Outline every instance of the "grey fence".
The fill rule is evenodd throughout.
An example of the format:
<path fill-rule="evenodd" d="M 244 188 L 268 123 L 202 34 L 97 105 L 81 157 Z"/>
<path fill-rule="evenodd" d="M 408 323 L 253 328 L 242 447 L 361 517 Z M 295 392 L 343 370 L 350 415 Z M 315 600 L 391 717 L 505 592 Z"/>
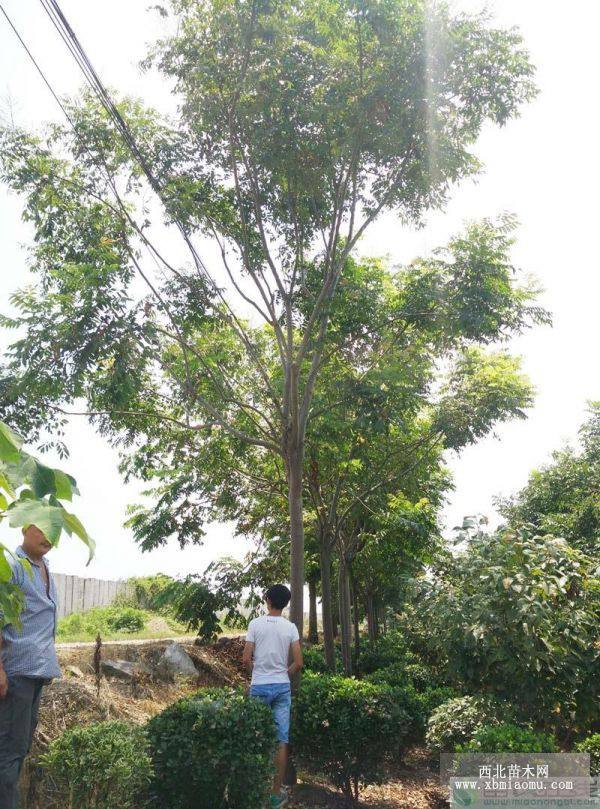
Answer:
<path fill-rule="evenodd" d="M 52 574 L 56 585 L 58 600 L 58 617 L 63 617 L 75 612 L 83 612 L 94 607 L 107 606 L 114 602 L 117 596 L 123 595 L 127 596 L 133 594 L 131 585 L 126 581 L 116 581 L 87 578 L 82 578 L 77 576 L 61 574 Z"/>

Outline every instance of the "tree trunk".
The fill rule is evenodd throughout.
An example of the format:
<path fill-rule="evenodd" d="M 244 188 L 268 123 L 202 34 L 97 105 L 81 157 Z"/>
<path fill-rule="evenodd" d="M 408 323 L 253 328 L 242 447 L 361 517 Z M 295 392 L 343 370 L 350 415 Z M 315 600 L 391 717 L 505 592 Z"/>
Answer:
<path fill-rule="evenodd" d="M 354 644 L 354 664 L 356 669 L 358 669 L 360 654 L 360 625 L 359 602 L 356 588 L 353 581 L 352 590 L 352 606 L 353 622 Z"/>
<path fill-rule="evenodd" d="M 317 644 L 319 641 L 317 611 L 317 593 L 316 580 L 312 577 L 309 581 L 309 624 L 308 639 L 310 643 Z"/>
<path fill-rule="evenodd" d="M 333 608 L 331 586 L 331 558 L 326 539 L 322 539 L 320 549 L 321 582 L 322 600 L 322 610 L 323 638 L 326 664 L 331 671 L 335 671 L 336 665 L 335 656 L 334 633 Z"/>
<path fill-rule="evenodd" d="M 377 621 L 374 600 L 372 593 L 368 593 L 365 606 L 366 608 L 369 640 L 372 644 L 376 640 L 377 634 Z"/>
<path fill-rule="evenodd" d="M 290 618 L 292 622 L 296 624 L 301 640 L 303 636 L 304 612 L 304 536 L 303 513 L 303 453 L 301 448 L 296 448 L 289 454 L 288 463 L 288 483 L 289 491 L 288 500 L 289 506 L 291 547 L 290 554 L 290 564 L 291 570 L 290 577 L 291 593 Z"/>
<path fill-rule="evenodd" d="M 341 638 L 342 656 L 344 671 L 349 677 L 352 673 L 352 629 L 351 606 L 349 580 L 349 572 L 347 562 L 342 558 L 340 562 L 338 595 Z"/>

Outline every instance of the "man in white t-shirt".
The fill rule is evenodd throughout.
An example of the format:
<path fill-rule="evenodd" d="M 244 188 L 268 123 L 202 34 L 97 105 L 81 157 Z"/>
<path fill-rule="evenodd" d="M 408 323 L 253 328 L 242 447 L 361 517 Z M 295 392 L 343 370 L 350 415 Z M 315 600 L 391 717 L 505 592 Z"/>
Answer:
<path fill-rule="evenodd" d="M 291 593 L 285 585 L 277 584 L 269 588 L 265 595 L 268 614 L 252 620 L 249 624 L 243 656 L 244 665 L 252 671 L 250 696 L 260 699 L 271 708 L 277 729 L 279 745 L 276 756 L 276 771 L 270 805 L 276 809 L 286 804 L 287 796 L 281 791 L 287 765 L 291 706 L 291 693 L 290 678 L 303 667 L 303 656 L 297 627 L 282 616 L 282 611 L 290 603 Z"/>

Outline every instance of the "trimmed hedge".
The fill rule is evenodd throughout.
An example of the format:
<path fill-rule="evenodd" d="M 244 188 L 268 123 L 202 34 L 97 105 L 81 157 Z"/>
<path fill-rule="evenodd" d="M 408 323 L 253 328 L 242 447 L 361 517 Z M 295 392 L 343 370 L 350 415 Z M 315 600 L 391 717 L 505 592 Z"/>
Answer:
<path fill-rule="evenodd" d="M 411 718 L 399 703 L 395 691 L 388 686 L 336 676 L 307 672 L 303 677 L 296 700 L 293 728 L 293 742 L 296 753 L 304 760 L 324 772 L 349 799 L 357 799 L 361 786 L 380 782 L 383 776 L 382 767 L 386 760 L 395 755 L 410 729 Z"/>
<path fill-rule="evenodd" d="M 172 705 L 149 721 L 147 727 L 155 776 L 151 785 L 151 793 L 156 806 L 169 809 L 262 809 L 269 795 L 273 756 L 276 745 L 275 727 L 270 709 L 259 701 L 245 696 L 241 691 L 221 689 L 205 689 Z"/>
<path fill-rule="evenodd" d="M 132 809 L 139 805 L 144 796 L 152 775 L 151 760 L 148 751 L 148 741 L 143 728 L 116 721 L 109 721 L 70 729 L 51 742 L 48 751 L 40 758 L 41 762 L 64 792 L 66 805 L 88 809 Z"/>

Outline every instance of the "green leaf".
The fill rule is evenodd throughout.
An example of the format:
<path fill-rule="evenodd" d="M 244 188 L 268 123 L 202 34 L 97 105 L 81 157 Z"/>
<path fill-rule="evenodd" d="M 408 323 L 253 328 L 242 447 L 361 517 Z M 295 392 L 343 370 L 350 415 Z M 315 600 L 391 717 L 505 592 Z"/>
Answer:
<path fill-rule="evenodd" d="M 55 471 L 36 460 L 32 458 L 33 464 L 33 473 L 31 477 L 31 482 L 34 493 L 36 497 L 41 498 L 49 494 L 56 494 Z"/>
<path fill-rule="evenodd" d="M 70 513 L 64 509 L 63 509 L 64 528 L 70 536 L 73 533 L 81 539 L 85 543 L 89 550 L 88 565 L 94 555 L 95 551 L 95 542 L 76 515 Z"/>
<path fill-rule="evenodd" d="M 79 494 L 79 492 L 75 479 L 71 476 L 59 470 L 55 469 L 54 471 L 55 489 L 55 494 L 58 499 L 72 501 L 73 497 L 73 494 Z"/>
<path fill-rule="evenodd" d="M 12 576 L 12 569 L 6 557 L 4 552 L 0 549 L 0 582 L 9 582 Z"/>
<path fill-rule="evenodd" d="M 4 422 L 0 421 L 0 460 L 11 463 L 19 461 L 19 453 L 23 443 L 23 439 L 11 430 Z"/>
<path fill-rule="evenodd" d="M 63 509 L 59 506 L 53 506 L 46 502 L 28 498 L 17 500 L 9 509 L 9 523 L 13 527 L 36 525 L 53 545 L 57 543 L 64 526 Z"/>
<path fill-rule="evenodd" d="M 8 506 L 8 502 L 5 496 L 0 491 L 0 511 L 4 511 L 6 510 Z"/>
<path fill-rule="evenodd" d="M 0 489 L 2 489 L 9 495 L 14 498 L 15 494 L 14 490 L 9 480 L 4 471 L 0 470 Z"/>

